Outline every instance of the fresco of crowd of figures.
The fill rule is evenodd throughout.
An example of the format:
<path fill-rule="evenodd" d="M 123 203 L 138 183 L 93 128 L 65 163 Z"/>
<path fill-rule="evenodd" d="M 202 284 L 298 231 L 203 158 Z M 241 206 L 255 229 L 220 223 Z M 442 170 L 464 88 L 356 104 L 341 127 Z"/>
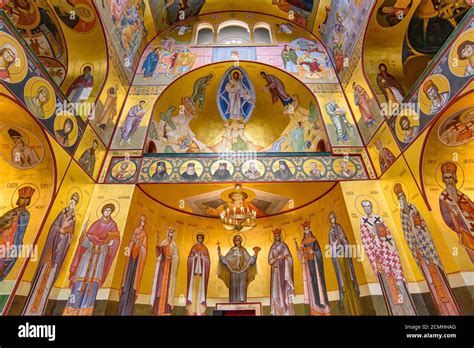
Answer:
<path fill-rule="evenodd" d="M 362 314 L 472 314 L 472 263 L 474 258 L 472 184 L 472 89 L 474 34 L 472 14 L 461 0 L 455 12 L 435 7 L 430 0 L 413 1 L 394 9 L 391 1 L 279 1 L 272 4 L 271 16 L 252 12 L 227 12 L 211 1 L 192 1 L 182 22 L 178 15 L 181 2 L 142 1 L 9 1 L 3 8 L 0 23 L 0 102 L 1 162 L 0 246 L 15 245 L 23 254 L 0 258 L 0 306 L 4 313 L 81 315 L 100 314 L 204 314 L 223 300 L 258 299 L 267 314 L 357 315 Z M 160 183 L 216 182 L 222 185 L 208 198 L 191 197 L 193 215 L 183 214 L 179 208 L 166 207 L 150 197 L 145 186 Z M 245 184 L 265 181 L 290 184 L 294 181 L 328 181 L 339 182 L 315 202 L 295 210 L 288 199 Z M 264 217 L 255 230 L 236 236 L 223 231 L 219 220 L 210 218 L 241 201 Z M 198 31 L 217 33 L 220 24 L 230 21 L 250 29 L 250 45 L 231 47 L 212 41 L 200 45 Z M 199 153 L 259 151 L 257 158 L 237 164 Z M 231 255 L 236 249 L 243 253 L 246 281 L 234 276 Z M 398 106 L 404 101 L 421 112 L 405 109 L 386 123 L 383 103 Z M 330 258 L 327 250 L 337 250 L 338 245 L 355 246 L 353 258 Z M 273 273 L 274 265 L 289 270 L 284 285 Z M 85 39 L 98 42 L 96 51 L 81 48 Z M 238 98 L 231 99 L 226 91 L 234 85 L 240 88 Z M 37 245 L 36 259 L 20 247 Z M 269 136 L 258 135 L 268 125 L 276 125 Z M 370 238 L 371 232 L 384 238 L 378 246 Z M 367 181 L 372 164 L 379 179 Z M 235 192 L 234 181 L 244 182 L 243 192 Z M 256 42 L 256 37 L 272 40 L 270 45 Z M 256 1 L 255 10 L 261 11 L 266 1 Z M 359 155 L 366 144 L 369 158 Z M 109 184 L 95 184 L 99 177 Z M 96 259 L 90 257 L 95 245 Z"/>

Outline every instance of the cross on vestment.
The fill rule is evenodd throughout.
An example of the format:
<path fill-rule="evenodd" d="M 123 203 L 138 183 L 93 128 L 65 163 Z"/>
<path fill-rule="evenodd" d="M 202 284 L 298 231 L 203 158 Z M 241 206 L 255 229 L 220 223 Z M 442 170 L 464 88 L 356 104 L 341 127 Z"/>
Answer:
<path fill-rule="evenodd" d="M 448 193 L 446 192 L 447 193 L 442 193 L 443 200 L 445 200 L 451 202 L 452 202 L 451 198 L 450 198 Z"/>
<path fill-rule="evenodd" d="M 457 131 L 460 131 L 460 133 L 464 133 L 468 131 L 469 131 L 472 126 L 472 124 L 466 125 L 461 123 L 459 126 L 459 122 L 452 127 Z"/>
<path fill-rule="evenodd" d="M 393 246 L 392 242 L 393 238 L 390 236 L 386 236 L 385 239 L 386 243 L 387 242 L 392 246 Z"/>

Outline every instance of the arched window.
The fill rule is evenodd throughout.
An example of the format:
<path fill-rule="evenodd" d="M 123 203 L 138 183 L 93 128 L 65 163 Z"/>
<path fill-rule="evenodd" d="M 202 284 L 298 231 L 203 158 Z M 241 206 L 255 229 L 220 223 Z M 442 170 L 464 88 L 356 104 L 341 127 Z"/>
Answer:
<path fill-rule="evenodd" d="M 257 23 L 254 27 L 254 42 L 257 44 L 271 44 L 272 42 L 272 38 L 271 34 L 270 27 L 267 23 Z"/>
<path fill-rule="evenodd" d="M 214 30 L 211 24 L 205 23 L 200 23 L 197 28 L 196 43 L 198 45 L 206 45 L 213 44 L 214 42 Z"/>
<path fill-rule="evenodd" d="M 232 21 L 227 21 L 219 25 L 218 31 L 218 35 L 217 44 L 233 45 L 250 44 L 250 30 L 247 24 L 243 22 L 235 20 L 230 20 Z"/>

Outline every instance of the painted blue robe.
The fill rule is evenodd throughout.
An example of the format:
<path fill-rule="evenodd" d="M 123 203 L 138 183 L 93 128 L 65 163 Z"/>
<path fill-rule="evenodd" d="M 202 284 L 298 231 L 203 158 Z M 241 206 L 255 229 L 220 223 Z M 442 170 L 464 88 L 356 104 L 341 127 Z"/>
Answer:
<path fill-rule="evenodd" d="M 142 66 L 142 70 L 144 74 L 144 78 L 151 78 L 153 74 L 156 69 L 159 59 L 158 55 L 153 51 L 152 50 L 147 56 Z"/>

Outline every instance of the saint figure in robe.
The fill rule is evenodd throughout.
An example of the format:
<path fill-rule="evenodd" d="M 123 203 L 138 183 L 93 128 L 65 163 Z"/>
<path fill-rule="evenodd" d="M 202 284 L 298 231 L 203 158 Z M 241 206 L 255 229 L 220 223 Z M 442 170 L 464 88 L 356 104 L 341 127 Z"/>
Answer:
<path fill-rule="evenodd" d="M 293 259 L 288 246 L 282 239 L 282 230 L 280 229 L 273 230 L 274 240 L 269 252 L 268 259 L 271 269 L 270 292 L 271 315 L 294 315 L 294 306 L 293 304 L 295 292 L 294 287 L 293 264 Z"/>
<path fill-rule="evenodd" d="M 157 261 L 155 271 L 151 301 L 153 308 L 153 315 L 170 315 L 173 308 L 179 261 L 179 253 L 177 245 L 174 238 L 175 229 L 170 226 L 167 230 L 167 236 L 160 244 L 156 246 L 156 253 Z"/>
<path fill-rule="evenodd" d="M 83 168 L 88 174 L 92 176 L 94 175 L 94 171 L 96 160 L 96 151 L 98 147 L 98 140 L 94 139 L 91 147 L 85 150 L 79 159 L 79 164 L 81 164 Z"/>
<path fill-rule="evenodd" d="M 10 210 L 1 216 L 0 217 L 0 283 L 5 279 L 17 261 L 17 251 L 23 244 L 23 240 L 30 218 L 30 213 L 27 209 L 31 202 L 31 199 L 36 190 L 29 186 L 24 186 L 18 190 L 18 198 L 16 202 L 16 207 Z"/>
<path fill-rule="evenodd" d="M 74 233 L 76 220 L 75 213 L 75 208 L 79 201 L 79 194 L 75 191 L 71 196 L 69 206 L 62 209 L 51 226 L 36 270 L 33 279 L 29 294 L 23 311 L 23 315 L 43 315 L 46 308 L 49 295 L 52 288 L 58 276 L 70 246 Z"/>
<path fill-rule="evenodd" d="M 242 245 L 242 237 L 236 234 L 233 238 L 233 247 L 229 250 L 225 256 L 222 255 L 220 246 L 218 246 L 219 263 L 218 266 L 218 277 L 223 280 L 226 286 L 229 290 L 229 302 L 234 303 L 243 303 L 247 302 L 247 289 L 249 284 L 255 279 L 256 271 L 256 261 L 260 247 L 253 247 L 254 254 L 252 257 L 249 253 Z"/>
<path fill-rule="evenodd" d="M 134 305 L 139 293 L 141 281 L 147 254 L 147 232 L 145 228 L 147 220 L 146 216 L 143 213 L 140 217 L 138 226 L 134 230 L 127 248 L 123 279 L 120 291 L 120 296 L 118 312 L 119 315 L 133 315 Z"/>
<path fill-rule="evenodd" d="M 71 290 L 63 315 L 71 315 L 75 316 L 92 315 L 94 310 L 97 294 L 99 289 L 105 281 L 119 247 L 120 241 L 120 233 L 117 225 L 112 216 L 116 208 L 114 204 L 108 203 L 103 206 L 101 210 L 102 216 L 92 224 L 87 232 L 81 236 L 78 247 L 71 264 L 69 277 Z"/>
<path fill-rule="evenodd" d="M 324 273 L 323 260 L 323 256 L 321 248 L 316 238 L 313 234 L 309 221 L 306 221 L 302 224 L 304 236 L 300 245 L 294 239 L 297 250 L 298 259 L 302 262 L 303 270 L 303 279 L 305 303 L 309 305 L 311 315 L 330 315 L 330 310 Z"/>
<path fill-rule="evenodd" d="M 188 315 L 200 316 L 205 315 L 207 304 L 207 290 L 209 281 L 210 267 L 210 260 L 208 248 L 204 245 L 205 233 L 197 233 L 196 238 L 196 242 L 191 249 L 187 261 L 187 288 L 186 307 Z"/>
<path fill-rule="evenodd" d="M 279 100 L 285 108 L 286 108 L 293 103 L 293 99 L 286 91 L 285 87 L 283 83 L 280 79 L 273 75 L 268 74 L 263 71 L 259 74 L 266 82 L 265 89 L 270 93 L 272 100 L 272 104 L 275 104 Z"/>
<path fill-rule="evenodd" d="M 94 79 L 92 73 L 91 75 L 92 70 L 91 66 L 88 65 L 83 68 L 82 74 L 76 78 L 67 91 L 66 95 L 71 103 L 82 103 L 88 99 L 92 91 L 94 83 Z"/>
<path fill-rule="evenodd" d="M 137 131 L 139 127 L 142 120 L 146 113 L 144 106 L 146 102 L 145 100 L 141 100 L 138 104 L 135 105 L 130 108 L 127 114 L 124 122 L 120 128 L 121 133 L 120 138 L 120 146 L 124 146 L 125 144 L 130 145 L 132 142 L 132 137 Z"/>
<path fill-rule="evenodd" d="M 338 143 L 339 142 L 349 142 L 354 135 L 354 131 L 353 127 L 347 119 L 346 112 L 347 112 L 345 108 L 341 107 L 336 103 L 334 99 L 331 99 L 326 105 L 326 111 L 330 118 L 335 128 Z"/>
<path fill-rule="evenodd" d="M 399 201 L 401 222 L 405 239 L 414 258 L 425 278 L 434 303 L 440 315 L 462 315 L 449 284 L 447 276 L 444 270 L 428 226 L 416 207 L 408 201 L 401 184 L 398 183 L 394 185 L 394 192 Z"/>
<path fill-rule="evenodd" d="M 161 48 L 157 47 L 151 51 L 147 56 L 144 61 L 142 66 L 141 69 L 144 75 L 144 80 L 148 80 L 148 79 L 152 78 L 153 74 L 155 71 L 159 61 L 160 53 L 160 49 Z"/>
<path fill-rule="evenodd" d="M 336 222 L 336 216 L 335 212 L 330 212 L 329 217 L 329 221 L 331 225 L 329 232 L 329 242 L 332 262 L 334 267 L 338 284 L 339 296 L 340 303 L 344 308 L 345 313 L 349 315 L 360 315 L 362 312 L 358 297 L 359 297 L 360 292 L 355 272 L 352 258 L 350 254 L 350 245 L 342 226 Z"/>
<path fill-rule="evenodd" d="M 396 158 L 392 152 L 391 151 L 391 150 L 383 146 L 382 142 L 379 139 L 376 143 L 376 148 L 379 152 L 379 160 L 380 170 L 382 173 L 384 172 L 395 162 Z"/>
<path fill-rule="evenodd" d="M 356 106 L 358 106 L 362 119 L 366 127 L 370 128 L 377 124 L 376 120 L 372 113 L 373 108 L 372 107 L 373 101 L 365 89 L 359 84 L 353 81 L 352 87 L 354 94 L 354 102 Z"/>
<path fill-rule="evenodd" d="M 408 292 L 408 288 L 405 279 L 398 251 L 391 232 L 382 217 L 373 212 L 373 203 L 368 200 L 362 200 L 361 205 L 364 210 L 365 214 L 361 219 L 360 224 L 361 239 L 365 250 L 375 274 L 378 278 L 384 296 L 388 311 L 390 315 L 416 315 L 416 311 L 411 297 Z"/>
<path fill-rule="evenodd" d="M 107 96 L 102 110 L 97 118 L 95 122 L 96 126 L 101 130 L 104 131 L 109 124 L 109 123 L 113 121 L 116 116 L 117 112 L 117 101 L 118 85 L 116 84 L 115 86 L 111 87 L 107 90 Z"/>
<path fill-rule="evenodd" d="M 474 263 L 474 205 L 470 198 L 465 194 L 457 189 L 458 180 L 457 175 L 457 165 L 453 162 L 446 162 L 441 166 L 442 180 L 446 187 L 440 195 L 439 199 L 439 203 L 441 214 L 447 226 L 457 234 L 459 239 L 459 243 L 464 247 L 472 263 Z"/>

